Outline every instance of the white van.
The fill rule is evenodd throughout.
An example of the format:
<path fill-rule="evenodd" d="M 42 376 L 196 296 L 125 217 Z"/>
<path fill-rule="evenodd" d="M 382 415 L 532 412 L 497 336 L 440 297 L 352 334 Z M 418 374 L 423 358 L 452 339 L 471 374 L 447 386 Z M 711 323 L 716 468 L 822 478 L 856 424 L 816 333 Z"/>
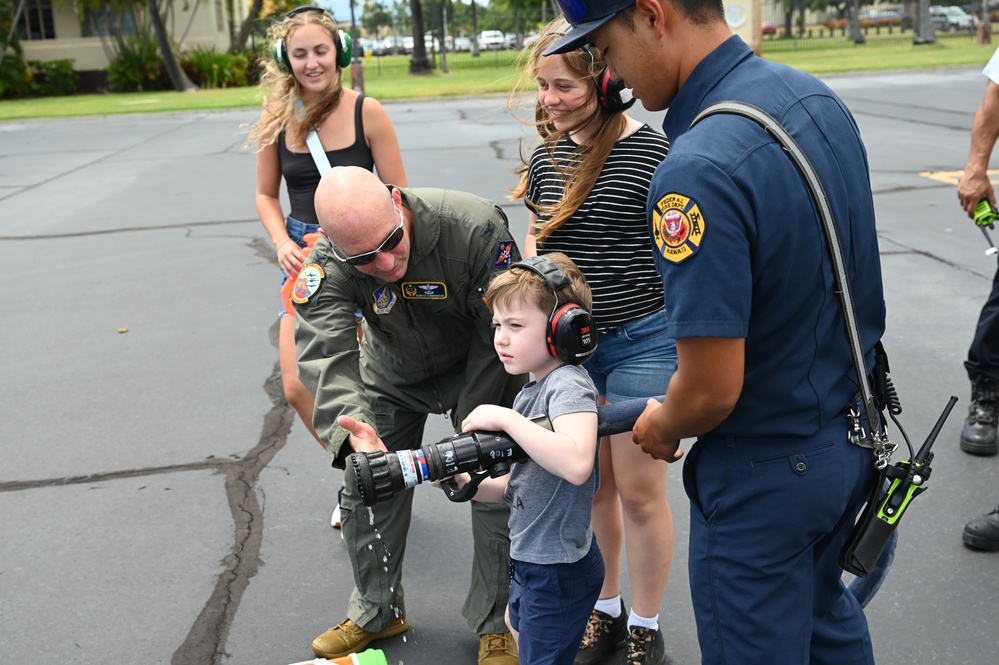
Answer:
<path fill-rule="evenodd" d="M 498 50 L 504 47 L 505 37 L 503 32 L 499 30 L 486 30 L 479 33 L 477 38 L 478 44 L 480 50 Z"/>
<path fill-rule="evenodd" d="M 930 14 L 935 27 L 938 30 L 951 32 L 962 31 L 970 31 L 976 29 L 978 24 L 978 18 L 968 14 L 962 8 L 955 6 L 930 6 Z"/>

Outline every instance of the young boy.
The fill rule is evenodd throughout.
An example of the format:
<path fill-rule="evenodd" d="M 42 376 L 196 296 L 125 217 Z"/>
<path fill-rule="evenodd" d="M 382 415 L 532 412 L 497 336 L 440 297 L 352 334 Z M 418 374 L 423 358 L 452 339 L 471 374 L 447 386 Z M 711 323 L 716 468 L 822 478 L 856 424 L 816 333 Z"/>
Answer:
<path fill-rule="evenodd" d="M 597 391 L 587 372 L 573 363 L 583 363 L 595 348 L 596 333 L 590 317 L 591 296 L 583 274 L 565 254 L 554 253 L 517 263 L 492 281 L 484 298 L 493 315 L 494 347 L 509 374 L 532 373 L 535 380 L 525 386 L 510 409 L 488 404 L 475 408 L 462 423 L 463 430 L 505 431 L 530 457 L 513 465 L 510 475 L 484 480 L 474 498 L 485 501 L 505 501 L 510 506 L 511 568 L 512 581 L 506 620 L 519 647 L 521 665 L 572 664 L 603 581 L 605 567 L 591 529 L 591 506 L 598 483 Z M 552 431 L 531 421 L 540 414 L 548 417 Z M 467 482 L 467 473 L 455 478 L 460 486 Z"/>

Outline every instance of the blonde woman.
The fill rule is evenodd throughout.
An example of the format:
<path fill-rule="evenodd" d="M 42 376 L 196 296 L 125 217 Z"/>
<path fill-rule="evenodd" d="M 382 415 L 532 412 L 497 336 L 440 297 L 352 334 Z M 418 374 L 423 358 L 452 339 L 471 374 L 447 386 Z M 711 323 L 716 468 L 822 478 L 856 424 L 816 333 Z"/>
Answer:
<path fill-rule="evenodd" d="M 296 277 L 307 255 L 305 236 L 319 232 L 313 196 L 321 178 L 305 139 L 315 130 L 331 166 L 358 166 L 375 172 L 383 182 L 404 187 L 408 185 L 396 133 L 384 108 L 378 101 L 343 86 L 343 69 L 351 59 L 349 36 L 338 28 L 330 12 L 318 7 L 299 7 L 271 29 L 275 57 L 266 63 L 261 82 L 264 95 L 262 115 L 252 130 L 250 140 L 257 143 L 256 205 L 258 214 L 276 250 L 283 282 Z M 295 349 L 293 311 L 283 302 L 279 326 L 279 356 L 285 395 L 313 436 L 323 445 L 312 424 L 314 399 L 298 378 Z M 287 218 L 282 212 L 279 187 L 284 179 L 291 208 Z"/>
<path fill-rule="evenodd" d="M 646 215 L 646 199 L 651 176 L 668 151 L 667 138 L 627 115 L 626 91 L 608 76 L 602 54 L 593 48 L 547 57 L 541 54 L 561 37 L 568 27 L 561 19 L 546 26 L 527 59 L 521 92 L 536 86 L 538 96 L 534 114 L 541 141 L 523 167 L 512 198 L 523 198 L 531 214 L 523 255 L 566 253 L 584 273 L 593 293 L 593 315 L 598 331 L 598 348 L 585 366 L 598 388 L 601 403 L 663 395 L 676 366 L 676 351 L 663 306 L 663 286 L 654 265 Z M 605 561 L 605 579 L 575 663 L 603 663 L 611 653 L 626 644 L 628 664 L 665 663 L 665 646 L 657 619 L 672 559 L 673 523 L 666 495 L 667 463 L 651 459 L 633 444 L 631 432 L 605 438 L 600 448 L 600 487 L 593 504 L 593 528 Z M 628 613 L 620 589 L 620 557 L 624 539 L 633 601 Z"/>

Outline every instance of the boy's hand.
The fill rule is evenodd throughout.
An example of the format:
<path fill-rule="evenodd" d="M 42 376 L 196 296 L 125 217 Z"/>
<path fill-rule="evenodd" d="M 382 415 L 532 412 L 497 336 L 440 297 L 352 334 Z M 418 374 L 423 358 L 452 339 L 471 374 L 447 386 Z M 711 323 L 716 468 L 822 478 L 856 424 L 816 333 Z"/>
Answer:
<path fill-rule="evenodd" d="M 512 418 L 520 415 L 511 409 L 494 405 L 478 405 L 462 422 L 462 431 L 466 432 L 475 431 L 505 431 L 505 426 L 509 424 Z"/>
<path fill-rule="evenodd" d="M 350 443 L 351 449 L 355 452 L 387 451 L 386 447 L 373 428 L 369 424 L 358 421 L 348 416 L 340 416 L 337 420 L 339 425 L 350 432 Z"/>

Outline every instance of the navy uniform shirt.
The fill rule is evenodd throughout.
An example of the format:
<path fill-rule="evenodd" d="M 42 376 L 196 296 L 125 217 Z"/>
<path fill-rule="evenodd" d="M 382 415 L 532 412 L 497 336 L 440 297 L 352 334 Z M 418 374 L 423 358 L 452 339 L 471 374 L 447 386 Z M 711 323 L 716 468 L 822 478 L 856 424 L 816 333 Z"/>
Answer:
<path fill-rule="evenodd" d="M 779 144 L 752 119 L 729 114 L 710 116 L 687 131 L 698 111 L 720 100 L 741 100 L 767 111 L 795 137 L 821 178 L 839 228 L 869 368 L 873 363 L 871 350 L 885 330 L 885 305 L 866 152 L 853 117 L 836 95 L 815 77 L 757 58 L 741 39 L 734 35 L 699 63 L 670 106 L 663 126 L 672 150 L 654 174 L 648 201 L 654 254 L 664 284 L 671 331 L 678 339 L 696 337 L 746 338 L 745 384 L 734 411 L 711 434 L 729 436 L 798 436 L 811 434 L 842 412 L 858 390 L 839 299 L 834 291 L 832 269 L 821 221 L 803 178 Z"/>

